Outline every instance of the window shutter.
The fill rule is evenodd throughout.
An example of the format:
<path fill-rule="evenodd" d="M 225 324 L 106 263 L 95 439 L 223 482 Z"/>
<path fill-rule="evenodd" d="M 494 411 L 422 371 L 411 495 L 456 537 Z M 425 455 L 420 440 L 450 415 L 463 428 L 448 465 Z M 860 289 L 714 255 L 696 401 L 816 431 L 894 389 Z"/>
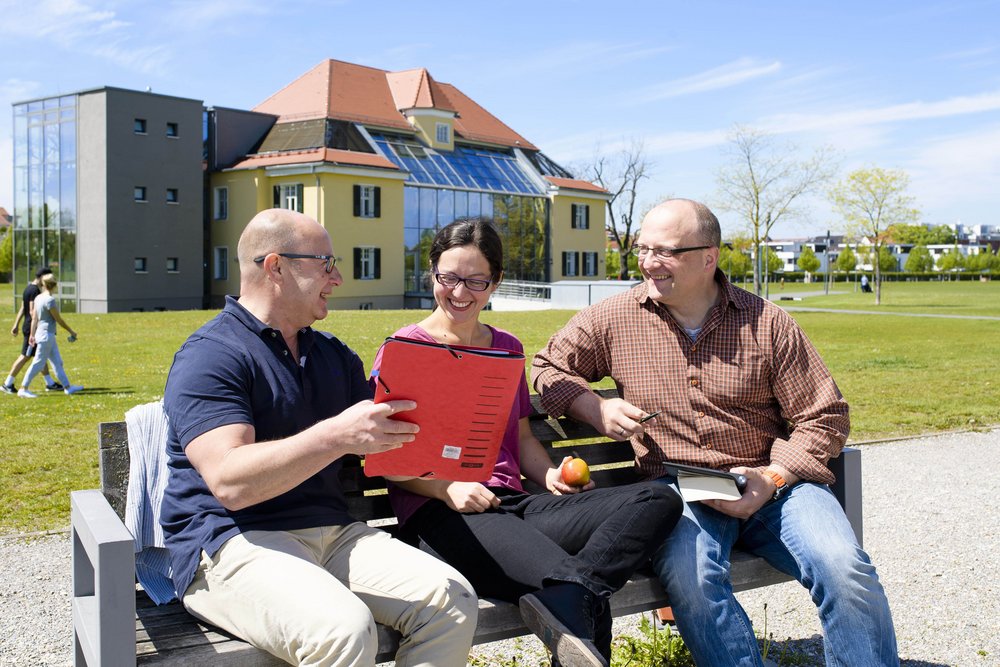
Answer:
<path fill-rule="evenodd" d="M 304 187 L 301 183 L 296 185 L 296 190 L 297 212 L 303 213 L 304 208 Z"/>
<path fill-rule="evenodd" d="M 377 186 L 373 188 L 374 192 L 374 218 L 381 218 L 380 194 L 381 188 Z M 375 251 L 378 252 L 378 250 Z"/>
<path fill-rule="evenodd" d="M 353 213 L 354 217 L 360 217 L 361 213 L 361 185 L 353 185 Z"/>
<path fill-rule="evenodd" d="M 590 206 L 585 204 L 584 209 L 584 229 L 590 229 L 590 215 L 589 217 L 590 210 Z"/>
<path fill-rule="evenodd" d="M 357 280 L 361 279 L 361 248 L 354 248 L 353 251 L 353 277 Z"/>
<path fill-rule="evenodd" d="M 280 208 L 280 201 L 281 193 L 280 186 L 276 185 L 273 188 L 273 208 Z"/>
<path fill-rule="evenodd" d="M 562 272 L 564 276 L 568 276 L 569 253 L 564 251 L 562 254 Z"/>
<path fill-rule="evenodd" d="M 380 248 L 374 248 L 374 279 L 380 279 L 381 275 L 381 266 L 380 257 L 381 253 Z"/>
<path fill-rule="evenodd" d="M 577 228 L 577 212 L 578 204 L 571 204 L 571 228 Z"/>

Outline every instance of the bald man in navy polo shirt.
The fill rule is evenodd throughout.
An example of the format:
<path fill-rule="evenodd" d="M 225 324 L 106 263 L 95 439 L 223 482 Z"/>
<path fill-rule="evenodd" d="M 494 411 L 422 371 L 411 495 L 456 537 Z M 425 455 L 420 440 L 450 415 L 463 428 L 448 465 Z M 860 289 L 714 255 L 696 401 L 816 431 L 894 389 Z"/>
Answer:
<path fill-rule="evenodd" d="M 377 648 L 376 622 L 395 627 L 402 635 L 396 665 L 465 665 L 477 618 L 478 600 L 467 580 L 448 565 L 350 517 L 337 476 L 342 456 L 390 450 L 412 440 L 417 425 L 390 419 L 394 413 L 415 408 L 411 400 L 373 404 L 362 363 L 355 353 L 332 335 L 311 329 L 312 323 L 326 317 L 329 293 L 342 282 L 328 233 L 315 220 L 293 211 L 274 209 L 259 213 L 247 226 L 238 245 L 242 292 L 238 300 L 228 296 L 224 310 L 190 337 L 176 355 L 166 385 L 164 401 L 169 420 L 168 446 L 170 473 L 161 518 L 172 563 L 175 589 L 188 611 L 295 665 L 374 665 Z"/>

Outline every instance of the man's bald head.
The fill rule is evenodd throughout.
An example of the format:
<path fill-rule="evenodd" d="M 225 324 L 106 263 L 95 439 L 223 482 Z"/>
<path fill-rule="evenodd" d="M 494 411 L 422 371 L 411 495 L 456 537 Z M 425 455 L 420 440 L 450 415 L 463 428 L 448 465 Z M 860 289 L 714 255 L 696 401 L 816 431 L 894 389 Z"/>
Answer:
<path fill-rule="evenodd" d="M 254 284 L 264 277 L 262 272 L 256 269 L 254 259 L 272 253 L 293 252 L 317 235 L 326 235 L 325 229 L 311 217 L 286 209 L 269 209 L 260 212 L 248 223 L 240 238 L 237 251 L 241 274 L 241 290 L 246 286 Z"/>
<path fill-rule="evenodd" d="M 676 198 L 663 201 L 648 212 L 643 221 L 644 225 L 646 220 L 657 221 L 667 218 L 682 219 L 692 227 L 691 231 L 696 232 L 699 242 L 714 247 L 721 247 L 721 229 L 719 221 L 713 212 L 703 203 L 688 199 Z"/>

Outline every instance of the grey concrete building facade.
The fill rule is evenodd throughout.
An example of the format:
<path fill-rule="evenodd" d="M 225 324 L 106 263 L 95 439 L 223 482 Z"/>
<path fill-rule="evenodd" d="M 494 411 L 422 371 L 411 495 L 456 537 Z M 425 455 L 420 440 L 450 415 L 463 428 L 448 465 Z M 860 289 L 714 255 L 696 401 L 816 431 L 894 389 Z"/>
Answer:
<path fill-rule="evenodd" d="M 107 87 L 14 104 L 15 182 L 13 220 L 15 301 L 39 265 L 50 265 L 59 280 L 60 307 L 66 312 L 100 313 L 117 311 L 202 308 L 204 304 L 204 236 L 203 102 L 196 100 Z"/>

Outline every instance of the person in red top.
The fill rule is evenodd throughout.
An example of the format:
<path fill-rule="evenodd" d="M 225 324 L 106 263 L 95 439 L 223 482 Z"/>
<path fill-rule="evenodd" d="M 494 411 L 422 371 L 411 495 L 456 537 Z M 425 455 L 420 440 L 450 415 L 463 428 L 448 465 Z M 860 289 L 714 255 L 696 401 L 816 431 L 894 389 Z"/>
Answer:
<path fill-rule="evenodd" d="M 635 250 L 644 281 L 626 293 L 602 301 L 577 313 L 533 360 L 532 380 L 548 413 L 583 419 L 612 439 L 631 439 L 640 476 L 674 484 L 664 465 L 669 461 L 744 473 L 749 481 L 741 499 L 734 501 L 709 500 L 685 505 L 684 516 L 652 559 L 673 607 L 678 629 L 699 666 L 761 666 L 762 660 L 750 620 L 733 595 L 728 558 L 734 545 L 761 556 L 808 587 L 818 607 L 825 638 L 827 665 L 898 665 L 896 641 L 888 602 L 868 555 L 860 548 L 849 522 L 827 485 L 835 481 L 826 461 L 840 453 L 850 429 L 848 406 L 813 345 L 789 315 L 773 304 L 730 284 L 717 266 L 721 236 L 718 220 L 704 204 L 676 198 L 658 205 L 643 220 Z M 606 377 L 614 378 L 622 398 L 601 399 L 588 384 Z M 655 421 L 639 424 L 645 413 L 661 412 Z"/>
<path fill-rule="evenodd" d="M 396 480 L 390 487 L 390 499 L 401 525 L 401 536 L 452 565 L 470 581 L 478 594 L 519 604 L 524 622 L 556 656 L 553 664 L 607 666 L 611 660 L 611 617 L 608 600 L 648 558 L 679 518 L 682 503 L 675 490 L 654 482 L 605 488 L 573 487 L 563 482 L 560 471 L 532 433 L 528 418 L 532 410 L 523 375 L 491 478 L 484 483 L 429 479 Z M 503 276 L 502 240 L 488 220 L 474 219 L 455 222 L 439 230 L 429 251 L 437 308 L 420 322 L 397 331 L 395 335 L 427 341 L 522 351 L 521 341 L 509 333 L 480 322 L 479 316 Z M 522 484 L 521 475 L 546 491 L 530 494 Z M 373 362 L 373 378 L 381 369 L 381 355 Z"/>

